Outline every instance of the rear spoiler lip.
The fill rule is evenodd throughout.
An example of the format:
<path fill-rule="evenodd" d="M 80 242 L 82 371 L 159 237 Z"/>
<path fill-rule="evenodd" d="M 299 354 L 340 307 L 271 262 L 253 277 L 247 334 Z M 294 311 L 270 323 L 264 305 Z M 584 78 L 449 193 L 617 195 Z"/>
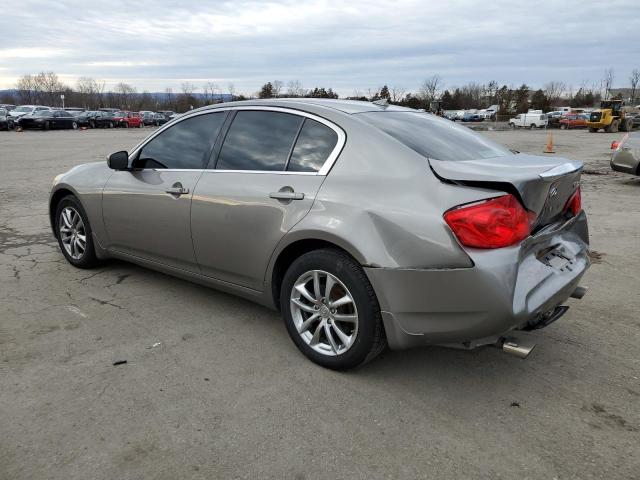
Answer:
<path fill-rule="evenodd" d="M 583 163 L 578 161 L 574 161 L 570 162 L 567 162 L 540 173 L 539 177 L 546 180 L 552 180 L 560 177 L 564 175 L 582 170 L 583 166 Z"/>

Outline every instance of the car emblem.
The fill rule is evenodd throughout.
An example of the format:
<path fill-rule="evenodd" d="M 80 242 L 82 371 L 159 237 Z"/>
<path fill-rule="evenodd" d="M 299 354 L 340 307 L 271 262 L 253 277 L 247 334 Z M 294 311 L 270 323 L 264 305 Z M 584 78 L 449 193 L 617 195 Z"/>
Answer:
<path fill-rule="evenodd" d="M 552 187 L 550 190 L 549 194 L 549 198 L 555 197 L 558 193 L 558 189 L 556 187 Z"/>

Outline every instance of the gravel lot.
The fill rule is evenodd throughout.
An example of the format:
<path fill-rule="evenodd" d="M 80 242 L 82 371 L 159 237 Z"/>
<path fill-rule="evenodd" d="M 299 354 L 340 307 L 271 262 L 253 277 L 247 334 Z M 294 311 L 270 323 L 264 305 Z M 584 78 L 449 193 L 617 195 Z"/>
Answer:
<path fill-rule="evenodd" d="M 582 199 L 590 218 L 594 264 L 582 283 L 592 288 L 583 300 L 569 300 L 570 310 L 563 319 L 544 330 L 525 335 L 539 343 L 535 351 L 524 361 L 490 348 L 469 352 L 435 348 L 386 353 L 366 367 L 346 374 L 325 370 L 303 359 L 289 339 L 278 314 L 241 299 L 115 260 L 94 271 L 76 270 L 65 262 L 49 230 L 46 201 L 53 176 L 75 165 L 104 158 L 110 152 L 133 146 L 151 130 L 118 130 L 0 133 L 0 479 L 279 478 L 505 478 L 540 479 L 637 478 L 640 470 L 640 179 L 609 171 L 609 143 L 622 134 L 590 134 L 584 131 L 554 131 L 557 154 L 586 161 Z M 482 133 L 521 152 L 541 153 L 547 139 L 544 131 L 489 132 Z M 112 366 L 116 360 L 128 360 L 128 364 Z"/>

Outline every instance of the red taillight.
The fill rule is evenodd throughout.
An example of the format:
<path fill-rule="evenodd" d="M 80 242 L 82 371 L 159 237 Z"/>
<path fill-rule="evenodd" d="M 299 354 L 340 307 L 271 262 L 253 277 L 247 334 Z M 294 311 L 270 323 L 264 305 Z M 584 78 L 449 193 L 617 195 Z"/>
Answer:
<path fill-rule="evenodd" d="M 517 199 L 512 195 L 505 195 L 480 203 L 457 207 L 444 213 L 444 219 L 462 244 L 469 247 L 490 249 L 509 246 L 519 242 L 528 236 L 535 216 L 526 211 Z"/>
<path fill-rule="evenodd" d="M 575 216 L 579 214 L 582 209 L 581 202 L 581 190 L 579 185 L 578 187 L 571 197 L 567 203 L 566 210 L 568 210 Z"/>

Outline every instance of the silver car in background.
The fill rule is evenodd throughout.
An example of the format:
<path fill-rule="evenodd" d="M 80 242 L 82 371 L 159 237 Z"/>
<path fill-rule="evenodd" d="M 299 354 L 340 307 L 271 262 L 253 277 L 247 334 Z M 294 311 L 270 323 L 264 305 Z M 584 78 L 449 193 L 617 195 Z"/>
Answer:
<path fill-rule="evenodd" d="M 353 368 L 375 357 L 387 344 L 395 350 L 422 345 L 444 345 L 468 349 L 491 344 L 525 356 L 530 349 L 507 336 L 513 331 L 545 327 L 566 312 L 565 300 L 585 293 L 578 284 L 589 265 L 587 220 L 580 201 L 581 163 L 559 158 L 516 154 L 455 123 L 412 109 L 354 101 L 309 99 L 275 99 L 221 104 L 189 112 L 160 128 L 129 152 L 116 152 L 105 162 L 80 165 L 55 178 L 50 198 L 50 221 L 65 258 L 76 267 L 88 268 L 109 257 L 123 259 L 242 296 L 281 311 L 290 336 L 299 349 L 314 362 L 333 369 Z"/>
<path fill-rule="evenodd" d="M 625 135 L 621 141 L 617 145 L 612 155 L 610 165 L 613 170 L 638 176 L 640 176 L 640 132 L 633 132 Z"/>

